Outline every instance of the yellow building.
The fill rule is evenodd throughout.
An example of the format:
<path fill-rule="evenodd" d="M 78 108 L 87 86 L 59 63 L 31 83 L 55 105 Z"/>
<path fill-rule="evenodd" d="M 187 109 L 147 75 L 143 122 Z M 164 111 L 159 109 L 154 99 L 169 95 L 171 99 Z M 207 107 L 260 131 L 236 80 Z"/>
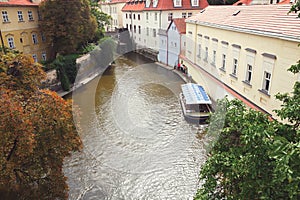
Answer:
<path fill-rule="evenodd" d="M 187 47 L 185 55 L 181 55 L 182 62 L 188 67 L 189 73 L 195 81 L 203 85 L 214 100 L 224 97 L 226 94 L 231 98 L 239 98 L 251 107 L 261 110 L 276 118 L 274 110 L 280 108 L 281 102 L 275 99 L 275 94 L 280 93 L 291 92 L 295 82 L 300 80 L 300 76 L 287 71 L 289 67 L 300 59 L 300 47 L 297 46 L 300 42 L 300 20 L 295 13 L 287 14 L 291 5 L 253 5 L 251 6 L 209 6 L 199 14 L 186 20 L 186 45 Z"/>
<path fill-rule="evenodd" d="M 39 1 L 19 0 L 1 0 L 0 2 L 1 18 L 2 22 L 0 23 L 0 27 L 4 44 L 6 47 L 17 50 L 25 54 L 29 54 L 33 57 L 36 62 L 39 61 L 47 60 L 47 55 L 49 55 L 49 50 L 47 47 L 46 39 L 40 31 L 38 23 L 39 22 L 38 5 Z"/>

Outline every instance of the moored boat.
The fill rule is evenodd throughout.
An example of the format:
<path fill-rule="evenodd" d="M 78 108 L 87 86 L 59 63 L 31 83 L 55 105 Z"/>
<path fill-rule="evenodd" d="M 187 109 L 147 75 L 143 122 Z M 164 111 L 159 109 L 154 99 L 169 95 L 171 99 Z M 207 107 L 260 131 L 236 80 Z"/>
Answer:
<path fill-rule="evenodd" d="M 212 103 L 208 95 L 205 91 L 203 87 L 201 85 L 192 83 L 189 83 L 181 85 L 182 92 L 179 97 L 184 116 L 187 121 L 193 123 L 205 123 L 208 118 L 209 118 L 211 111 L 211 105 Z"/>

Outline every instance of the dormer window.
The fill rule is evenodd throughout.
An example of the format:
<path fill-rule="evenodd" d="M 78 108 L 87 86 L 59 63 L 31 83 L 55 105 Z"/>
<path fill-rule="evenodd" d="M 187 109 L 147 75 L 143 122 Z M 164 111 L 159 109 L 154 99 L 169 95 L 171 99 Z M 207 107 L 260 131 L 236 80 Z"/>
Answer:
<path fill-rule="evenodd" d="M 174 0 L 174 7 L 181 7 L 182 5 L 182 0 Z"/>
<path fill-rule="evenodd" d="M 158 0 L 153 0 L 153 7 L 157 7 L 158 3 Z"/>
<path fill-rule="evenodd" d="M 150 6 L 151 0 L 146 0 L 146 7 L 148 8 Z"/>
<path fill-rule="evenodd" d="M 199 6 L 199 0 L 191 0 L 192 7 L 193 6 Z"/>

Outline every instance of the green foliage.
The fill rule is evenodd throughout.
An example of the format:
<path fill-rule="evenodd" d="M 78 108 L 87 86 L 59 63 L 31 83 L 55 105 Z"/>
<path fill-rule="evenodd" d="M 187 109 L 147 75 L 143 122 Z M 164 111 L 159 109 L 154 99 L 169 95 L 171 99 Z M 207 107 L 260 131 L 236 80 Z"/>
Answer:
<path fill-rule="evenodd" d="M 300 0 L 297 0 L 295 4 L 293 4 L 289 12 L 289 13 L 294 12 L 296 13 L 299 12 L 298 15 L 299 19 L 300 17 L 300 11 L 299 13 L 300 9 Z"/>
<path fill-rule="evenodd" d="M 82 54 L 83 53 L 84 54 L 88 53 L 92 51 L 96 48 L 96 45 L 94 43 L 90 43 L 88 44 L 83 46 Z"/>
<path fill-rule="evenodd" d="M 99 5 L 97 1 L 95 1 L 91 0 L 90 3 L 91 7 L 91 11 L 92 15 L 96 18 L 98 30 L 100 30 L 102 32 L 106 31 L 104 30 L 104 26 L 109 25 L 110 25 L 110 20 L 111 22 L 112 17 L 108 15 L 107 14 L 102 12 L 99 8 Z"/>
<path fill-rule="evenodd" d="M 42 18 L 40 24 L 40 28 L 45 35 L 48 40 L 49 44 L 53 45 L 54 57 L 58 53 L 64 55 L 76 52 L 77 48 L 94 38 L 97 26 L 95 17 L 91 15 L 91 12 L 88 0 L 73 0 L 70 4 L 70 1 L 66 0 L 45 0 L 40 5 L 40 11 Z"/>
<path fill-rule="evenodd" d="M 246 108 L 243 103 L 237 100 L 229 101 L 226 99 L 221 103 L 226 106 L 226 113 L 224 127 L 221 132 L 217 141 L 210 152 L 211 155 L 203 166 L 200 173 L 200 178 L 204 183 L 201 189 L 197 193 L 195 199 L 285 199 L 299 199 L 300 195 L 299 185 L 300 183 L 300 173 L 299 169 L 300 163 L 300 154 L 299 129 L 291 125 L 285 124 L 275 121 L 270 121 L 266 115 L 258 111 Z M 218 118 L 212 117 L 211 126 L 215 126 L 220 123 Z M 211 131 L 210 134 L 215 134 L 216 129 Z M 217 111 L 216 115 L 220 114 Z"/>

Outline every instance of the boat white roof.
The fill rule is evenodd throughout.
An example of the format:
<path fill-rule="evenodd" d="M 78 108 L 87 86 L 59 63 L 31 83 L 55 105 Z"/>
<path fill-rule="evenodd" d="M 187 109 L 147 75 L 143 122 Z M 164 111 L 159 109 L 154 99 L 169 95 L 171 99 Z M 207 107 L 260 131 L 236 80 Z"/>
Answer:
<path fill-rule="evenodd" d="M 202 86 L 198 84 L 190 83 L 185 84 L 181 85 L 182 90 L 184 97 L 186 101 L 186 104 L 212 104 L 212 103 L 209 97 Z"/>

